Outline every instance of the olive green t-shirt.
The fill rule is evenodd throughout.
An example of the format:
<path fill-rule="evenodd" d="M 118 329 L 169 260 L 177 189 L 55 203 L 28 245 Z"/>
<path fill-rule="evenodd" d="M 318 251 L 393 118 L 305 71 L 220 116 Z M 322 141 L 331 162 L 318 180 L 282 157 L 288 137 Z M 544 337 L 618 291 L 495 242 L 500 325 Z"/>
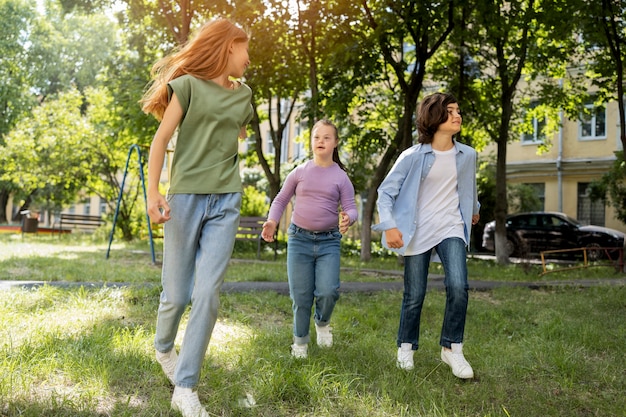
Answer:
<path fill-rule="evenodd" d="M 211 81 L 199 79 L 189 75 L 184 75 L 168 82 L 169 97 L 175 93 L 182 107 L 183 117 L 178 127 L 178 135 L 172 162 L 169 194 L 217 194 L 243 191 L 239 170 L 238 145 L 238 136 L 242 127 L 248 124 L 252 118 L 251 89 L 242 83 L 236 89 L 227 89 Z"/>

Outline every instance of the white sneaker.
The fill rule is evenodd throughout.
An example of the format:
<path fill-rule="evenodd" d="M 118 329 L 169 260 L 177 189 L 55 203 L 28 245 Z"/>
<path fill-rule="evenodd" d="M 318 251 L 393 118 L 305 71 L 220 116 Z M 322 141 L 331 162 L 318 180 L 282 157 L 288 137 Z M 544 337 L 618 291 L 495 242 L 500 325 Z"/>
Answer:
<path fill-rule="evenodd" d="M 462 347 L 462 343 L 451 343 L 451 352 L 442 347 L 441 356 L 442 361 L 451 367 L 453 375 L 462 379 L 470 379 L 474 377 L 474 373 L 472 368 L 463 355 Z"/>
<path fill-rule="evenodd" d="M 197 393 L 189 388 L 183 388 L 176 386 L 172 397 L 171 404 L 172 409 L 180 412 L 183 417 L 209 417 L 209 415 L 205 408 L 200 403 Z"/>
<path fill-rule="evenodd" d="M 407 370 L 412 370 L 414 367 L 414 351 L 411 343 L 402 343 L 398 349 L 397 358 L 397 365 L 400 369 Z"/>
<path fill-rule="evenodd" d="M 296 358 L 301 359 L 307 358 L 307 354 L 308 346 L 307 344 L 295 344 L 295 343 L 291 345 L 291 352 L 292 356 Z"/>
<path fill-rule="evenodd" d="M 178 357 L 177 353 L 175 348 L 165 353 L 156 350 L 156 358 L 157 362 L 161 365 L 163 371 L 172 384 L 175 385 L 174 380 L 174 375 Z"/>
<path fill-rule="evenodd" d="M 317 325 L 317 323 L 315 324 L 317 336 L 317 345 L 321 347 L 330 347 L 333 345 L 333 341 L 332 326 L 328 325 L 322 327 Z"/>

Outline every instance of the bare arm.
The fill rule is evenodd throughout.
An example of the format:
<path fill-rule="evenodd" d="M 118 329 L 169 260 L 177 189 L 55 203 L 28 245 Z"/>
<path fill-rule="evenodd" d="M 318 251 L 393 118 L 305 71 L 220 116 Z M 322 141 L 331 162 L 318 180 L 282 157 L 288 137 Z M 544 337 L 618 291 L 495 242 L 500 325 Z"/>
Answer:
<path fill-rule="evenodd" d="M 148 213 L 152 221 L 158 224 L 166 222 L 170 219 L 170 208 L 164 196 L 160 193 L 158 188 L 166 151 L 169 142 L 177 127 L 180 122 L 183 113 L 182 108 L 175 94 L 174 93 L 166 109 L 162 120 L 153 139 L 150 151 L 148 165 L 148 186 L 147 195 Z"/>

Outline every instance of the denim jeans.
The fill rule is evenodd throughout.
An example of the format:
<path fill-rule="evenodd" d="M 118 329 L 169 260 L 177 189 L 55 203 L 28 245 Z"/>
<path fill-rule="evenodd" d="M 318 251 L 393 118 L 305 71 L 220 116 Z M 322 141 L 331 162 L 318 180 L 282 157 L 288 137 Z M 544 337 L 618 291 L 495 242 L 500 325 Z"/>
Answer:
<path fill-rule="evenodd" d="M 444 284 L 446 289 L 446 304 L 440 340 L 440 345 L 450 349 L 452 343 L 459 343 L 463 341 L 468 301 L 468 288 L 465 242 L 459 238 L 446 238 L 434 248 L 441 259 L 445 274 Z M 403 343 L 411 343 L 413 350 L 417 350 L 419 345 L 420 317 L 424 299 L 426 294 L 429 264 L 432 251 L 428 251 L 422 254 L 405 257 L 404 278 L 404 290 L 397 342 L 398 348 Z"/>
<path fill-rule="evenodd" d="M 236 232 L 238 227 L 241 202 L 241 193 L 200 195 L 196 194 L 175 194 L 167 197 L 171 210 L 171 218 L 164 226 L 164 239 L 161 294 L 156 327 L 155 348 L 161 352 L 168 352 L 173 348 L 182 315 L 190 302 L 192 306 L 182 343 L 174 376 L 175 384 L 180 387 L 193 388 L 198 384 L 200 372 L 212 332 L 217 319 L 219 303 L 219 294 L 234 245 Z"/>
<path fill-rule="evenodd" d="M 337 300 L 339 296 L 340 278 L 340 243 L 342 236 L 337 229 L 325 232 L 312 232 L 292 224 L 288 229 L 287 269 L 290 293 L 294 318 L 293 331 L 295 344 L 305 344 L 309 342 L 310 338 L 309 332 L 312 306 L 315 300 L 314 322 L 321 326 L 328 325 Z"/>

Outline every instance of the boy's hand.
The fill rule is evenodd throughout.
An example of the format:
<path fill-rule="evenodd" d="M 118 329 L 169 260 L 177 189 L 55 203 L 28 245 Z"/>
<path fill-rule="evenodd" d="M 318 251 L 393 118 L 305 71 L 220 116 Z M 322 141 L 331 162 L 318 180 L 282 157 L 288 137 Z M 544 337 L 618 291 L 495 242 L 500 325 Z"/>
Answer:
<path fill-rule="evenodd" d="M 388 248 L 397 249 L 401 248 L 404 244 L 402 238 L 402 234 L 397 227 L 384 231 Z"/>

